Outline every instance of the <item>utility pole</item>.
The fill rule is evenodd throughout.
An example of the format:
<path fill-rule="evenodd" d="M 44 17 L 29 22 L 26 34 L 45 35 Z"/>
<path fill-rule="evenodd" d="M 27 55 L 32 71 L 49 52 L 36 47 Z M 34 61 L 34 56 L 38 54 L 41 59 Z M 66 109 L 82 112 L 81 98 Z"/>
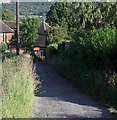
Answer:
<path fill-rule="evenodd" d="M 19 37 L 19 0 L 16 0 L 16 54 L 19 55 L 19 46 L 20 42 Z"/>

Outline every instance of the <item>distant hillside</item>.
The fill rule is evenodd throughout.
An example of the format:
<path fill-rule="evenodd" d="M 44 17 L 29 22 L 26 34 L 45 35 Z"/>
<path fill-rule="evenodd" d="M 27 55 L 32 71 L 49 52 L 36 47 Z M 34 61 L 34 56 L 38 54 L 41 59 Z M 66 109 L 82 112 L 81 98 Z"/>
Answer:
<path fill-rule="evenodd" d="M 43 14 L 47 14 L 47 12 L 48 12 L 50 8 L 53 3 L 51 2 L 21 2 L 19 3 L 20 15 L 26 15 L 24 16 L 29 15 L 35 15 L 42 16 Z M 13 3 L 4 3 L 2 7 L 5 8 L 7 8 L 13 11 L 14 11 L 16 10 L 16 6 L 15 2 L 11 2 Z"/>

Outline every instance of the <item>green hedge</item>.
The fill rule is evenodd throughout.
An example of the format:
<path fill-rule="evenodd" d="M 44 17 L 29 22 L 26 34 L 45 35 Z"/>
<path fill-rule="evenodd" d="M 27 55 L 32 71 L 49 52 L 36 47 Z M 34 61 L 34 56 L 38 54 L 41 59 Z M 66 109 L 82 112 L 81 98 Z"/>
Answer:
<path fill-rule="evenodd" d="M 113 67 L 117 65 L 117 29 L 113 27 L 114 28 L 108 27 L 103 27 L 99 29 L 95 29 L 95 28 L 89 32 L 88 32 L 86 36 L 82 37 L 79 38 L 79 43 L 83 48 L 84 50 L 84 47 L 87 51 L 87 53 L 85 53 L 89 56 L 87 57 L 95 57 L 97 61 L 93 61 L 96 63 L 100 62 L 101 64 L 99 65 L 103 66 L 101 65 L 105 66 L 103 65 L 109 66 L 110 64 L 111 68 L 113 65 Z M 92 58 L 91 61 L 92 63 Z M 86 59 L 87 61 L 87 58 Z"/>
<path fill-rule="evenodd" d="M 62 76 L 72 83 L 82 91 L 92 96 L 96 99 L 100 101 L 104 104 L 108 106 L 112 106 L 116 108 L 117 108 L 117 68 L 116 70 L 117 56 L 117 30 L 114 28 L 104 27 L 106 28 L 94 29 L 89 32 L 87 32 L 87 35 L 83 37 L 79 38 L 79 41 L 72 44 L 70 49 L 66 51 L 64 51 L 50 58 L 49 62 L 50 62 Z"/>

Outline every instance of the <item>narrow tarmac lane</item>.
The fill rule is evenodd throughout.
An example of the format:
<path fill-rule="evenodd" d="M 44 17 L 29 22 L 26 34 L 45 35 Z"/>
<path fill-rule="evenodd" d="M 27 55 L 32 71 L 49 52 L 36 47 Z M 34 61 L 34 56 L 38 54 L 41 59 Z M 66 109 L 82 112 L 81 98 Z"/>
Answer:
<path fill-rule="evenodd" d="M 59 75 L 50 67 L 48 65 L 46 62 L 36 62 L 35 65 L 37 74 L 38 74 L 40 78 L 39 78 L 41 82 L 41 86 L 36 87 L 38 88 L 35 94 L 33 107 L 32 114 L 31 118 L 108 118 L 112 117 L 108 110 L 105 108 L 99 105 L 89 97 L 85 95 L 80 93 L 77 89 Z"/>

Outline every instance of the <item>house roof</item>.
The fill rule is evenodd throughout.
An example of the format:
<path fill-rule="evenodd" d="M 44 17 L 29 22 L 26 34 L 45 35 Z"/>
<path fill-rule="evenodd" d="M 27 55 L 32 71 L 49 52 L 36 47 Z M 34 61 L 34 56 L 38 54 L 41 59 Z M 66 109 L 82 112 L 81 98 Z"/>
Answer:
<path fill-rule="evenodd" d="M 35 46 L 44 47 L 46 47 L 46 40 L 45 31 L 50 27 L 52 27 L 44 21 L 43 20 L 40 24 L 39 31 L 39 36 L 35 44 Z"/>
<path fill-rule="evenodd" d="M 0 19 L 0 33 L 14 33 L 14 30 L 12 29 L 2 21 Z"/>
<path fill-rule="evenodd" d="M 15 30 L 16 28 L 16 21 L 4 21 L 4 23 L 8 25 L 10 28 Z"/>

